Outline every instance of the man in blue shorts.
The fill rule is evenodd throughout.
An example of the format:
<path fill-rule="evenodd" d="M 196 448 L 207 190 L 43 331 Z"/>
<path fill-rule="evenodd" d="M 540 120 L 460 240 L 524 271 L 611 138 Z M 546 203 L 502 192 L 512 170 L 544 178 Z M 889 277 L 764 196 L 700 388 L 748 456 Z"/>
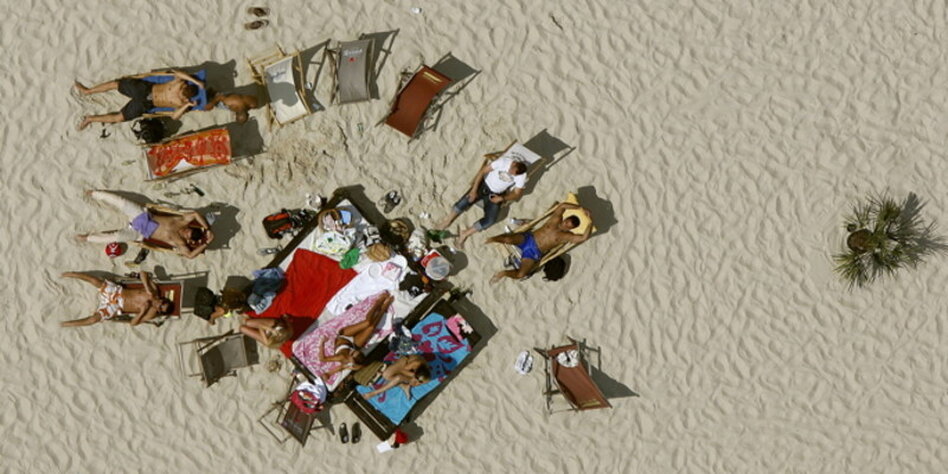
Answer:
<path fill-rule="evenodd" d="M 77 128 L 82 131 L 94 122 L 115 123 L 131 120 L 141 116 L 153 108 L 167 108 L 174 109 L 171 119 L 177 120 L 192 107 L 198 105 L 194 99 L 200 89 L 204 89 L 204 83 L 190 75 L 174 69 L 171 73 L 154 73 L 131 77 L 127 77 L 100 84 L 90 88 L 76 81 L 74 87 L 83 95 L 87 95 L 116 90 L 130 99 L 120 112 L 106 114 L 85 116 Z M 161 83 L 153 83 L 143 79 L 156 76 L 174 76 L 171 80 Z"/>

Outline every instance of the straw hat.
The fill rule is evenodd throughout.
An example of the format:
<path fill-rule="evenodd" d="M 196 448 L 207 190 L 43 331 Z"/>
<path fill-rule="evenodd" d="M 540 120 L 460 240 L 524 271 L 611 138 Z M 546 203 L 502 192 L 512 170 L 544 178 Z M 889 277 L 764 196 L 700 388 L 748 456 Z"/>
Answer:
<path fill-rule="evenodd" d="M 383 243 L 376 243 L 369 247 L 367 251 L 368 257 L 374 261 L 379 262 L 388 260 L 391 256 L 391 250 L 389 246 Z"/>

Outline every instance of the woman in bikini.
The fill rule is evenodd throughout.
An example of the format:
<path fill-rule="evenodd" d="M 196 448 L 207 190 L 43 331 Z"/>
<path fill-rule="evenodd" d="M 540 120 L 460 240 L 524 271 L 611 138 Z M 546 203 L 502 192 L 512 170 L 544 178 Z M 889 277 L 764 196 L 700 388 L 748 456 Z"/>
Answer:
<path fill-rule="evenodd" d="M 388 366 L 381 372 L 381 377 L 387 382 L 381 387 L 362 395 L 366 399 L 370 399 L 375 396 L 385 392 L 396 386 L 400 386 L 404 391 L 408 399 L 412 400 L 411 387 L 422 385 L 430 381 L 430 369 L 424 357 L 418 354 L 414 354 L 401 357 Z"/>
<path fill-rule="evenodd" d="M 324 374 L 328 377 L 339 371 L 347 369 L 357 370 L 364 366 L 361 350 L 368 342 L 379 323 L 382 319 L 394 300 L 393 296 L 386 292 L 383 296 L 379 297 L 368 312 L 364 320 L 341 329 L 335 339 L 335 348 L 332 356 L 325 356 L 325 339 L 321 339 L 317 356 L 321 362 L 340 362 L 339 366 Z"/>

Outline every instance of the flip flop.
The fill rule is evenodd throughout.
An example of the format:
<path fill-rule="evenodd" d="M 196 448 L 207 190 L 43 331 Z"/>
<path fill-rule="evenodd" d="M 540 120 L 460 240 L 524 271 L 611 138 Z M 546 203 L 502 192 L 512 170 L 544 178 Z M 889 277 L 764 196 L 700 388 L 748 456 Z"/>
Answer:
<path fill-rule="evenodd" d="M 357 422 L 353 424 L 352 431 L 352 443 L 354 444 L 359 442 L 361 438 L 361 429 L 360 424 Z"/>
<path fill-rule="evenodd" d="M 263 17 L 269 15 L 269 8 L 265 7 L 250 7 L 247 11 L 248 14 L 253 15 L 259 17 Z"/>
<path fill-rule="evenodd" d="M 266 26 L 269 24 L 269 20 L 255 20 L 255 21 L 244 24 L 244 28 L 247 30 L 256 30 Z"/>
<path fill-rule="evenodd" d="M 343 422 L 340 427 L 339 433 L 341 442 L 344 444 L 349 442 L 349 434 L 347 428 L 346 423 Z"/>

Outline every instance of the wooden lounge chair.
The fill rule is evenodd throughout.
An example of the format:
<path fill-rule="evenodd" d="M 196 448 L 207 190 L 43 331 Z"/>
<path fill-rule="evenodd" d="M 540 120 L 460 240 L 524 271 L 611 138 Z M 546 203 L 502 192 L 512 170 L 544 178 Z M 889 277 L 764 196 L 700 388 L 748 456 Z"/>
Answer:
<path fill-rule="evenodd" d="M 569 243 L 562 243 L 547 251 L 531 272 L 531 274 L 536 272 L 542 268 L 549 261 L 566 253 L 579 244 Z M 561 203 L 557 202 L 550 207 L 548 211 L 539 217 L 514 229 L 513 232 L 518 233 L 529 231 L 537 228 L 543 225 L 547 219 L 551 216 L 556 208 Z M 597 229 L 584 213 L 570 210 L 563 214 L 564 218 L 574 215 L 580 219 L 580 225 L 572 230 L 574 234 L 581 235 L 586 231 L 587 227 L 592 226 L 592 233 Z M 504 245 L 503 248 L 508 258 L 514 257 L 515 267 L 519 269 L 519 249 L 511 245 Z M 568 193 L 565 202 L 578 205 L 578 197 L 573 193 Z"/>
<path fill-rule="evenodd" d="M 278 46 L 272 50 L 248 60 L 249 65 L 254 81 L 263 86 L 267 91 L 269 98 L 268 106 L 270 121 L 282 126 L 311 114 L 313 110 L 308 102 L 306 90 L 303 86 L 304 82 L 302 65 L 299 52 L 289 56 Z"/>
<path fill-rule="evenodd" d="M 232 160 L 232 153 L 230 135 L 226 128 L 216 128 L 202 131 L 188 133 L 168 138 L 157 144 L 143 146 L 143 152 L 147 171 L 148 181 L 157 181 L 162 180 L 173 181 L 197 172 L 203 171 L 211 168 L 230 164 Z"/>
<path fill-rule="evenodd" d="M 569 338 L 570 344 L 554 347 L 548 350 L 534 348 L 545 359 L 545 392 L 548 413 L 553 413 L 552 402 L 552 395 L 561 394 L 571 406 L 571 410 L 578 411 L 612 407 L 591 377 L 591 368 L 586 357 L 588 349 L 585 344 Z M 564 365 L 564 360 L 569 362 Z"/>
<path fill-rule="evenodd" d="M 444 75 L 427 66 L 422 66 L 407 82 L 399 91 L 389 113 L 383 122 L 411 138 L 415 138 L 435 98 L 451 84 L 452 80 Z"/>
<path fill-rule="evenodd" d="M 372 79 L 372 70 L 371 63 L 373 56 L 374 41 L 370 39 L 360 39 L 355 41 L 341 42 L 337 48 L 326 50 L 331 59 L 330 65 L 332 70 L 333 84 L 330 102 L 342 104 L 365 101 L 371 98 L 369 86 Z"/>
<path fill-rule="evenodd" d="M 299 442 L 304 447 L 310 434 L 314 429 L 327 428 L 327 424 L 323 423 L 318 427 L 312 428 L 321 412 L 311 413 L 305 413 L 290 401 L 290 396 L 294 390 L 305 378 L 299 375 L 295 375 L 290 378 L 289 385 L 285 394 L 281 399 L 273 403 L 271 407 L 257 420 L 281 445 L 291 437 Z M 278 430 L 283 430 L 286 436 L 281 436 Z M 271 417 L 273 413 L 277 414 Z"/>
<path fill-rule="evenodd" d="M 259 359 L 256 341 L 242 334 L 232 330 L 222 335 L 200 338 L 178 344 L 178 352 L 182 370 L 187 376 L 200 377 L 207 387 L 212 385 L 225 376 L 236 376 L 237 369 L 257 364 Z M 185 355 L 185 350 L 188 345 L 195 347 L 190 357 Z"/>

